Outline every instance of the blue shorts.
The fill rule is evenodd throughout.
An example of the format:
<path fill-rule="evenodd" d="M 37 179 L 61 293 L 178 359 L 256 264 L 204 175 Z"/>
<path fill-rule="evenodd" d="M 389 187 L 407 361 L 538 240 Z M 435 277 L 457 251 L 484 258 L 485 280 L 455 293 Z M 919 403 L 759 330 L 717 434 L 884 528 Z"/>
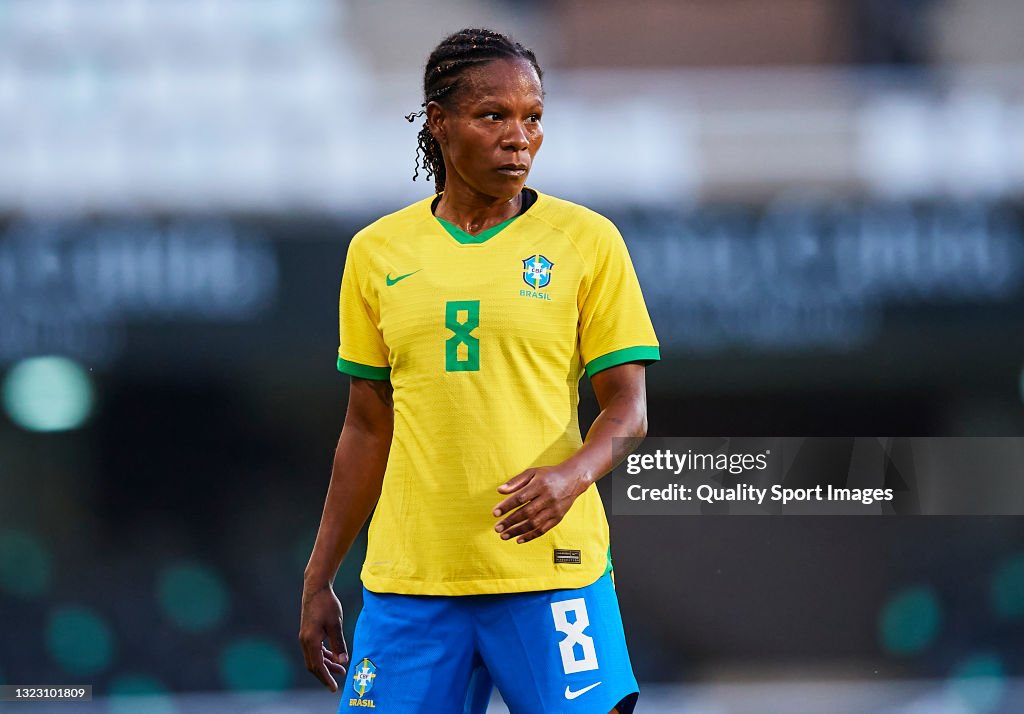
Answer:
<path fill-rule="evenodd" d="M 545 712 L 603 714 L 618 706 L 621 714 L 632 713 L 639 689 L 630 665 L 619 609 L 610 575 L 606 574 L 585 588 L 495 595 L 427 596 L 373 593 L 364 589 L 364 605 L 357 621 L 347 682 L 341 691 L 340 714 L 371 708 L 383 714 L 484 714 L 495 684 L 512 714 Z"/>

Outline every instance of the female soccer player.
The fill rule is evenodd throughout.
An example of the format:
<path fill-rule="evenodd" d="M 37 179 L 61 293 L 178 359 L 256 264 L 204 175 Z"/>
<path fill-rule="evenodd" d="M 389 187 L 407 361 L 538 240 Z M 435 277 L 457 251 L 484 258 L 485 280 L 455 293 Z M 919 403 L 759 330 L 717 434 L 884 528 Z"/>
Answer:
<path fill-rule="evenodd" d="M 341 287 L 339 370 L 351 376 L 349 401 L 317 538 L 305 573 L 300 634 L 307 668 L 334 692 L 350 661 L 342 633 L 342 608 L 331 587 L 338 567 L 375 504 L 363 569 L 364 605 L 355 630 L 351 675 L 338 711 L 372 708 L 386 712 L 483 713 L 495 683 L 513 713 L 632 712 L 638 695 L 612 582 L 607 520 L 595 483 L 647 433 L 644 365 L 659 358 L 658 344 L 624 242 L 611 222 L 589 210 L 524 186 L 542 140 L 543 76 L 533 52 L 499 33 L 468 28 L 443 39 L 427 61 L 424 79 L 426 121 L 418 139 L 425 170 L 435 178 L 437 194 L 379 220 L 355 235 L 348 249 Z M 586 371 L 602 409 L 583 442 L 578 425 L 578 381 Z M 593 171 L 601 170 L 603 152 L 616 151 L 613 134 L 605 145 L 591 147 Z"/>

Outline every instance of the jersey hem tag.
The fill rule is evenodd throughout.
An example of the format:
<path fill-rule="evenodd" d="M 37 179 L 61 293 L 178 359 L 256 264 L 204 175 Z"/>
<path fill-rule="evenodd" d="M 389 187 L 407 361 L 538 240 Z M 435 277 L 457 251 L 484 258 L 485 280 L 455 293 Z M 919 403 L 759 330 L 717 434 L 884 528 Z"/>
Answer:
<path fill-rule="evenodd" d="M 556 549 L 554 551 L 553 562 L 556 564 L 581 564 L 582 562 L 581 550 L 563 549 Z"/>

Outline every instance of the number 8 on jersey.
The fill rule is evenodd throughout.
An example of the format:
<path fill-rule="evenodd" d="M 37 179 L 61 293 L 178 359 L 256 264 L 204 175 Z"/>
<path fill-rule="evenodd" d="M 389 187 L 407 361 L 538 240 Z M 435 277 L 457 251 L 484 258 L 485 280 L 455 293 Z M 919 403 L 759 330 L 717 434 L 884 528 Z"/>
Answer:
<path fill-rule="evenodd" d="M 479 326 L 480 312 L 480 300 L 465 301 L 450 301 L 446 303 L 445 326 L 455 334 L 446 340 L 446 371 L 480 371 L 479 345 L 479 339 L 471 334 L 472 330 Z"/>

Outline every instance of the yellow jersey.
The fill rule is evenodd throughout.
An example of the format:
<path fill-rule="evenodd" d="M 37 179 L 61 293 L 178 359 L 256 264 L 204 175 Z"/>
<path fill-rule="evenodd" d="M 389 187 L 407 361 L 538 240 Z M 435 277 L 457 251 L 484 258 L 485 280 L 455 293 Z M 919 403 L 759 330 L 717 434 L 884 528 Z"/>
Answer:
<path fill-rule="evenodd" d="M 610 569 L 608 525 L 596 484 L 586 489 L 555 528 L 526 544 L 499 538 L 492 510 L 503 497 L 496 487 L 529 467 L 555 465 L 573 455 L 582 445 L 577 413 L 580 376 L 628 362 L 659 360 L 659 347 L 623 237 L 608 219 L 581 206 L 537 192 L 536 202 L 522 214 L 474 237 L 432 215 L 433 196 L 380 219 L 355 235 L 349 246 L 341 285 L 339 371 L 361 378 L 390 380 L 393 388 L 394 432 L 380 498 L 370 523 L 362 581 L 370 591 L 410 594 L 460 595 L 584 587 Z"/>

